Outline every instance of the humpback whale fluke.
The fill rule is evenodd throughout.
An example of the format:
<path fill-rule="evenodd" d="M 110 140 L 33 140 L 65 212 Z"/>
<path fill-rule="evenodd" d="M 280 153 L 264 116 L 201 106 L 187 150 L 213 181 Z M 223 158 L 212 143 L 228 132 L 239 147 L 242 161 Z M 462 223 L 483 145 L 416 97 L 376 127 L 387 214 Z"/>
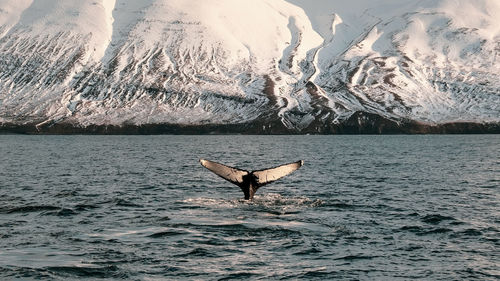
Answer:
<path fill-rule="evenodd" d="M 298 169 L 303 165 L 304 161 L 302 160 L 268 169 L 252 171 L 252 172 L 228 166 L 215 162 L 203 159 L 200 159 L 201 165 L 228 181 L 240 187 L 244 194 L 246 200 L 253 199 L 254 195 L 258 188 L 275 181 L 293 172 Z"/>

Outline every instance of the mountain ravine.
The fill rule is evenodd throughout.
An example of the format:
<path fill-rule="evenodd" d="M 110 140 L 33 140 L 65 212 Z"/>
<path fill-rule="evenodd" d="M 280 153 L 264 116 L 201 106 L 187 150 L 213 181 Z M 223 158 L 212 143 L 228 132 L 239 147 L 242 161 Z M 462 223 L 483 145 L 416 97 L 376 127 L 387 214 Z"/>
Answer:
<path fill-rule="evenodd" d="M 307 0 L 94 0 L 76 1 L 54 0 L 2 0 L 0 4 L 0 132 L 29 133 L 144 133 L 249 133 L 253 134 L 354 133 L 500 133 L 500 2 L 495 0 L 440 0 L 436 1 L 390 0 L 375 1 Z"/>

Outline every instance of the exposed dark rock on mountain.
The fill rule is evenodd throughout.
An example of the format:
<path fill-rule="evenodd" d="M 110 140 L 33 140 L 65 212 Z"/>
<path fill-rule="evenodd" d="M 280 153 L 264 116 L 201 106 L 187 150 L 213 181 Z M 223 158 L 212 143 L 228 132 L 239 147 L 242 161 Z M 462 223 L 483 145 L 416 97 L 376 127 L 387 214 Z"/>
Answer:
<path fill-rule="evenodd" d="M 474 3 L 465 0 L 411 1 L 272 0 L 171 1 L 167 0 L 129 1 L 121 0 L 71 1 L 57 0 L 6 0 L 0 7 L 0 131 L 5 132 L 38 133 L 231 133 L 269 134 L 398 133 L 497 133 L 500 122 L 500 4 L 495 0 L 481 0 Z"/>

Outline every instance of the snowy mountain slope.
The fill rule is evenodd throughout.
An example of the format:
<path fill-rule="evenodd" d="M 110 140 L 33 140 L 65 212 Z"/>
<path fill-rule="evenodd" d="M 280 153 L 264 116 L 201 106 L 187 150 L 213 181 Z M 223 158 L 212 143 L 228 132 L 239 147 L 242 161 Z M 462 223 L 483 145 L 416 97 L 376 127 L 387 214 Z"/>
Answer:
<path fill-rule="evenodd" d="M 323 127 L 346 122 L 358 111 L 399 123 L 408 121 L 435 124 L 451 122 L 500 123 L 500 2 L 493 0 L 480 0 L 473 2 L 462 0 L 421 1 L 403 0 L 367 1 L 311 0 L 97 0 L 89 1 L 39 0 L 0 0 L 0 123 L 45 125 L 63 123 L 77 126 L 104 125 L 178 124 L 182 125 L 235 124 L 277 121 L 286 128 L 299 131 L 321 131 Z"/>

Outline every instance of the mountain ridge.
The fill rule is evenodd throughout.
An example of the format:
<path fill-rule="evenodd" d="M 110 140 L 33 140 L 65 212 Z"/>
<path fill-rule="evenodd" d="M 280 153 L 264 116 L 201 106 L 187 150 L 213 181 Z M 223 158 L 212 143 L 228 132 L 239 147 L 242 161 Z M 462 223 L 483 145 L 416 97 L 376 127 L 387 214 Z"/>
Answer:
<path fill-rule="evenodd" d="M 467 129 L 471 123 L 488 129 L 478 131 L 496 132 L 500 117 L 500 64 L 497 59 L 500 49 L 500 5 L 494 1 L 482 0 L 473 5 L 466 1 L 382 1 L 375 3 L 365 0 L 346 1 L 262 0 L 223 0 L 201 1 L 158 0 L 138 1 L 111 0 L 70 2 L 59 0 L 7 0 L 0 5 L 0 122 L 4 128 L 38 128 L 34 131 L 49 132 L 51 127 L 73 127 L 81 133 L 90 128 L 168 127 L 190 128 L 233 127 L 236 133 L 248 126 L 257 134 L 259 126 L 242 124 L 281 124 L 275 133 L 338 133 L 361 113 L 374 122 L 386 120 L 402 132 L 438 132 L 443 130 L 418 128 L 438 128 L 456 124 Z M 358 124 L 359 132 L 378 132 Z"/>

